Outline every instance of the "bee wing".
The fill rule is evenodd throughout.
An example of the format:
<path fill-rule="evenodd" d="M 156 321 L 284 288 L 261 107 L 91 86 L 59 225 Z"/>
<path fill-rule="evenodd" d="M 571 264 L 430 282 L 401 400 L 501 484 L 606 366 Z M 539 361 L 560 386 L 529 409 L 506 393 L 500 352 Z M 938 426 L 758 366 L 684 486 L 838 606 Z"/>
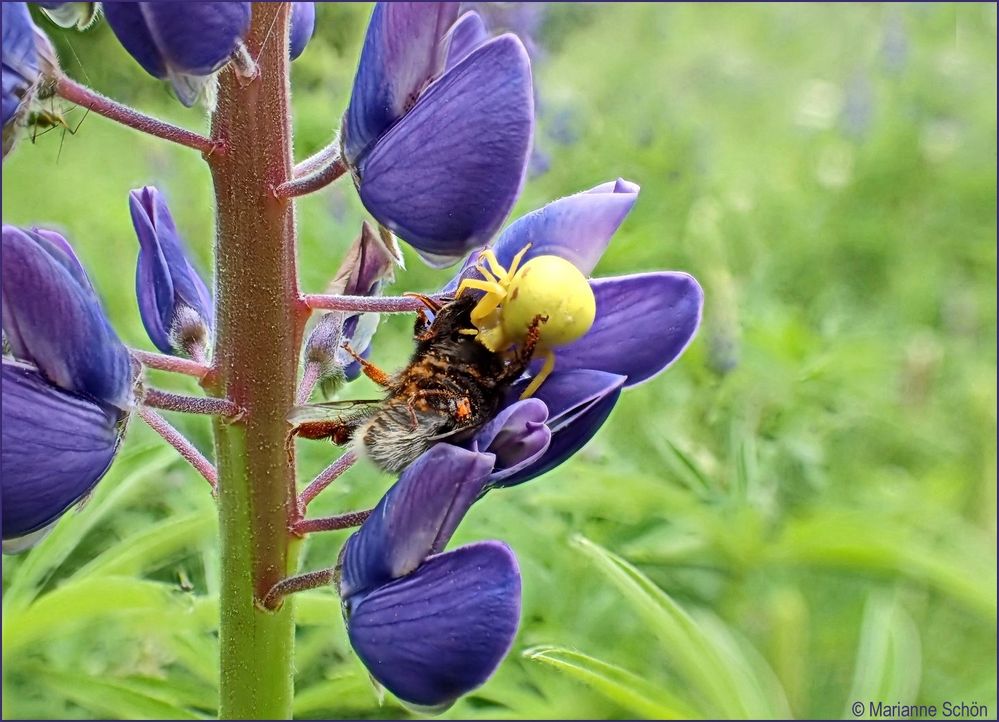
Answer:
<path fill-rule="evenodd" d="M 302 405 L 293 407 L 286 419 L 293 425 L 316 421 L 337 420 L 347 414 L 353 414 L 365 407 L 372 408 L 383 402 L 379 399 L 368 399 L 364 400 L 345 400 L 315 404 Z"/>

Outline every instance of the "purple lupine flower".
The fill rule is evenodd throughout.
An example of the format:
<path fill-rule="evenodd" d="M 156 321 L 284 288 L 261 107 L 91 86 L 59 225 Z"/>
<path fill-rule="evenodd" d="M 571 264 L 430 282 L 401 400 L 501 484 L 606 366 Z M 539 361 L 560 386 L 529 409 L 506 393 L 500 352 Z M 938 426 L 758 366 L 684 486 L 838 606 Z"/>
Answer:
<path fill-rule="evenodd" d="M 508 547 L 497 540 L 477 543 L 441 553 L 463 517 L 483 489 L 495 462 L 492 454 L 469 451 L 443 442 L 426 452 L 406 470 L 373 511 L 361 528 L 348 539 L 341 553 L 341 574 L 338 582 L 350 643 L 375 680 L 402 700 L 422 708 L 442 709 L 487 680 L 510 649 L 519 623 L 522 587 L 516 558 Z"/>
<path fill-rule="evenodd" d="M 132 220 L 140 246 L 136 274 L 136 292 L 141 318 L 151 341 L 164 353 L 173 354 L 181 352 L 194 356 L 203 354 L 209 343 L 214 316 L 214 307 L 211 293 L 191 263 L 163 195 L 154 186 L 129 191 L 129 204 Z"/>
<path fill-rule="evenodd" d="M 379 321 L 379 314 L 370 313 L 329 312 L 321 315 L 305 346 L 305 364 L 318 364 L 320 381 L 335 387 L 341 383 L 356 379 L 361 373 L 360 364 L 349 355 L 343 347 L 344 342 L 348 342 L 356 353 L 365 358 L 370 354 L 371 343 Z M 398 247 L 392 237 L 383 238 L 369 223 L 363 222 L 361 234 L 348 251 L 337 274 L 327 287 L 326 293 L 368 296 L 380 296 L 382 288 L 393 280 L 393 268 L 402 262 Z"/>
<path fill-rule="evenodd" d="M 11 355 L 2 360 L 2 454 L 0 468 L 4 551 L 22 550 L 40 537 L 40 533 L 89 493 L 109 468 L 122 437 L 124 424 L 133 402 L 134 367 L 126 348 L 111 329 L 88 278 L 68 242 L 57 233 L 41 229 L 27 230 L 5 225 L 2 232 L 2 330 Z"/>
<path fill-rule="evenodd" d="M 295 60 L 301 55 L 314 33 L 315 27 L 315 2 L 293 2 L 291 10 L 289 47 L 291 60 Z"/>
<path fill-rule="evenodd" d="M 107 22 L 122 45 L 149 74 L 157 78 L 169 80 L 179 100 L 186 106 L 193 106 L 209 77 L 223 66 L 238 48 L 250 25 L 251 2 L 112 2 L 103 4 Z"/>
<path fill-rule="evenodd" d="M 371 17 L 349 103 L 341 129 L 342 157 L 350 168 L 362 202 L 377 220 L 415 248 L 430 265 L 447 266 L 490 238 L 508 214 L 523 182 L 533 134 L 533 101 L 530 62 L 522 44 L 514 35 L 502 35 L 469 49 L 457 63 L 447 65 L 451 29 L 458 16 L 456 3 L 378 3 Z"/>
<path fill-rule="evenodd" d="M 545 403 L 548 413 L 545 423 L 552 437 L 545 452 L 492 480 L 490 486 L 511 486 L 527 481 L 562 463 L 589 441 L 606 419 L 623 389 L 641 383 L 660 373 L 681 355 L 696 333 L 701 317 L 704 295 L 697 281 L 687 274 L 676 272 L 656 272 L 590 280 L 596 303 L 596 318 L 587 333 L 575 342 L 556 349 L 554 369 L 532 398 Z M 639 186 L 620 179 L 556 201 L 513 222 L 490 247 L 501 265 L 508 266 L 518 252 L 531 243 L 522 263 L 538 256 L 554 255 L 568 260 L 585 275 L 589 275 L 637 198 Z M 475 265 L 481 252 L 474 252 L 466 261 L 462 270 L 443 290 L 453 294 L 462 278 L 476 276 Z M 528 402 L 516 400 L 531 380 L 527 377 L 513 386 L 506 401 L 508 409 Z M 484 428 L 471 440 L 471 448 L 479 448 Z M 536 373 L 541 365 L 536 361 L 531 370 Z"/>
<path fill-rule="evenodd" d="M 4 146 L 7 147 L 8 124 L 14 117 L 22 103 L 26 101 L 39 75 L 39 60 L 35 44 L 35 28 L 26 4 L 22 2 L 4 2 L 0 8 L 2 15 L 2 45 L 0 49 L 2 56 L 2 69 L 0 75 L 2 82 L 2 102 L 0 102 L 0 113 L 4 130 Z"/>

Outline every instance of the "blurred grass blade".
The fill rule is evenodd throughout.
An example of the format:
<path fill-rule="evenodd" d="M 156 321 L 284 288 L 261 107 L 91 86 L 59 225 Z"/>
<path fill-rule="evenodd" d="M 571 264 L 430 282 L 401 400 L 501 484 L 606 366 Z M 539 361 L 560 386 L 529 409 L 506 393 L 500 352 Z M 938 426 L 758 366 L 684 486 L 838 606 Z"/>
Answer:
<path fill-rule="evenodd" d="M 654 440 L 665 463 L 677 478 L 690 490 L 702 498 L 708 498 L 712 492 L 712 486 L 707 477 L 690 457 L 669 440 L 657 436 Z"/>
<path fill-rule="evenodd" d="M 115 461 L 109 473 L 97 486 L 91 497 L 80 508 L 65 515 L 50 534 L 25 556 L 13 574 L 9 585 L 4 591 L 3 606 L 4 614 L 29 604 L 51 573 L 61 565 L 91 529 L 109 513 L 121 505 L 145 483 L 177 459 L 175 452 L 161 444 L 152 444 L 124 451 Z"/>
<path fill-rule="evenodd" d="M 38 672 L 39 680 L 57 694 L 99 715 L 107 715 L 113 719 L 165 719 L 186 720 L 211 719 L 206 715 L 197 714 L 166 699 L 158 698 L 124 681 L 105 676 L 100 678 L 61 670 L 47 668 Z M 165 697 L 170 698 L 169 690 L 165 690 Z"/>
<path fill-rule="evenodd" d="M 310 686 L 296 693 L 293 708 L 294 718 L 308 718 L 322 712 L 350 710 L 369 711 L 378 697 L 372 682 L 360 668 L 358 663 L 358 669 L 336 677 Z"/>
<path fill-rule="evenodd" d="M 646 681 L 632 672 L 582 653 L 555 646 L 538 646 L 522 652 L 525 658 L 550 666 L 576 679 L 616 704 L 635 714 L 648 719 L 686 719 L 698 717 L 689 705 L 671 695 L 661 688 Z"/>
<path fill-rule="evenodd" d="M 868 598 L 861 627 L 852 687 L 845 703 L 844 717 L 856 717 L 850 707 L 856 700 L 914 700 L 919 689 L 922 666 L 922 654 L 919 632 L 913 620 L 900 603 L 898 596 L 885 593 L 873 593 Z"/>
<path fill-rule="evenodd" d="M 206 509 L 177 518 L 160 521 L 122 540 L 99 555 L 75 573 L 75 577 L 106 575 L 135 575 L 161 564 L 186 549 L 196 549 L 213 537 L 217 518 Z"/>
<path fill-rule="evenodd" d="M 975 539 L 964 540 L 956 527 L 938 539 L 918 528 L 903 526 L 882 517 L 832 510 L 791 522 L 779 542 L 770 550 L 770 561 L 785 564 L 839 568 L 851 573 L 863 569 L 905 577 L 929 585 L 940 593 L 958 600 L 992 621 L 996 616 L 996 563 L 994 553 L 990 558 L 981 554 Z"/>
<path fill-rule="evenodd" d="M 39 598 L 26 609 L 6 611 L 3 616 L 4 660 L 23 648 L 37 644 L 43 640 L 68 634 L 82 626 L 94 623 L 104 618 L 123 619 L 140 619 L 152 626 L 161 626 L 168 623 L 172 615 L 180 611 L 169 585 L 146 580 L 121 577 L 90 577 L 62 585 Z"/>
<path fill-rule="evenodd" d="M 627 561 L 583 537 L 575 536 L 572 543 L 590 557 L 646 622 L 663 643 L 672 668 L 692 687 L 694 692 L 709 703 L 711 709 L 703 710 L 704 716 L 737 717 L 770 716 L 783 705 L 776 703 L 761 703 L 760 686 L 748 670 L 752 667 L 735 649 L 721 649 L 704 631 L 673 599 Z"/>

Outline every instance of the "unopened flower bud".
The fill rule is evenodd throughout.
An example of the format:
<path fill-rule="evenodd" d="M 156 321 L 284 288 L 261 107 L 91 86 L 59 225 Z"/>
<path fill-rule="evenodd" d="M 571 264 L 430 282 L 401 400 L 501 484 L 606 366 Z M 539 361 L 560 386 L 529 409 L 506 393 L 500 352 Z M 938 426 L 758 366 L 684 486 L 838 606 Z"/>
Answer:
<path fill-rule="evenodd" d="M 305 345 L 305 363 L 316 365 L 314 371 L 327 394 L 335 392 L 343 382 L 355 380 L 360 374 L 360 365 L 343 346 L 347 342 L 355 353 L 366 359 L 379 319 L 378 314 L 331 312 L 321 315 Z M 334 294 L 373 296 L 379 295 L 383 286 L 392 280 L 394 266 L 402 263 L 399 251 L 391 234 L 380 235 L 370 224 L 364 222 L 361 234 L 349 250 L 337 274 L 327 287 L 327 293 Z"/>
<path fill-rule="evenodd" d="M 205 355 L 212 327 L 214 312 L 212 297 L 205 284 L 190 262 L 165 200 L 156 187 L 149 186 L 130 191 L 130 211 L 140 246 L 136 276 L 136 291 L 141 317 L 150 339 L 164 353 L 182 353 L 196 358 Z"/>

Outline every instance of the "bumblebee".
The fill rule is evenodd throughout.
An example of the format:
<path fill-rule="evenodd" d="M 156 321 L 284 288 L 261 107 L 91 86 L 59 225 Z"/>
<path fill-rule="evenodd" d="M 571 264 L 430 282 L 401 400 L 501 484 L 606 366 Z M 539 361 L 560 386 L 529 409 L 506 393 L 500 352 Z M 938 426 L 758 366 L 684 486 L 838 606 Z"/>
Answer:
<path fill-rule="evenodd" d="M 480 278 L 467 278 L 459 284 L 455 297 L 439 301 L 419 295 L 427 309 L 419 313 L 414 330 L 416 348 L 406 368 L 391 376 L 347 348 L 367 376 L 387 390 L 382 401 L 338 402 L 299 407 L 292 412 L 293 435 L 314 439 L 329 439 L 341 446 L 353 441 L 358 451 L 384 470 L 393 473 L 401 471 L 438 441 L 449 439 L 459 441 L 494 417 L 511 385 L 527 371 L 536 354 L 546 359 L 520 398 L 532 395 L 551 372 L 555 362 L 554 348 L 579 340 L 589 329 L 595 317 L 595 299 L 587 280 L 570 262 L 556 256 L 540 255 L 520 265 L 529 245 L 514 256 L 509 269 L 503 267 L 490 249 L 482 252 L 476 269 Z"/>
<path fill-rule="evenodd" d="M 492 351 L 476 339 L 471 314 L 478 301 L 467 293 L 457 298 L 439 301 L 421 296 L 433 320 L 424 311 L 419 314 L 414 329 L 415 350 L 408 365 L 395 375 L 389 375 L 347 347 L 366 375 L 387 390 L 384 400 L 336 402 L 300 407 L 293 412 L 294 435 L 311 439 L 329 439 L 340 446 L 354 441 L 357 450 L 385 471 L 394 473 L 402 470 L 439 440 L 460 438 L 481 426 L 495 415 L 510 385 L 525 372 L 533 356 L 545 317 L 539 314 L 531 321 L 523 343 L 509 353 Z"/>

